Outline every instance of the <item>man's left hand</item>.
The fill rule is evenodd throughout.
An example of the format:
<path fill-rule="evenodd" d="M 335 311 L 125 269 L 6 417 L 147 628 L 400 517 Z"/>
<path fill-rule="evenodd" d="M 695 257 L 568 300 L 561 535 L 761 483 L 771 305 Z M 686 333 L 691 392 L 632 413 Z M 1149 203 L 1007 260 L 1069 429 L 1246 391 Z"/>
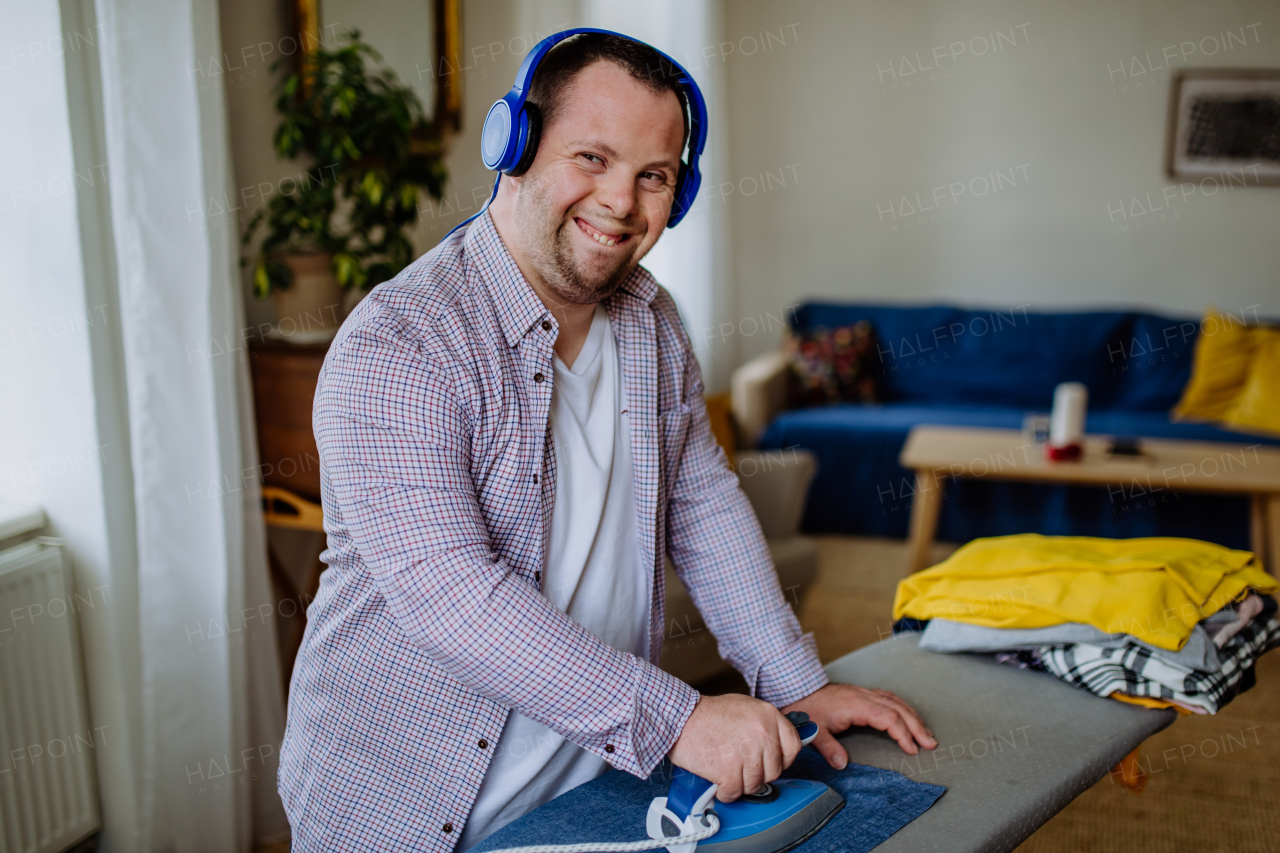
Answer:
<path fill-rule="evenodd" d="M 842 769 L 848 764 L 848 753 L 834 736 L 852 726 L 865 726 L 888 732 L 906 753 L 916 755 L 920 748 L 935 749 L 938 742 L 913 708 L 890 691 L 834 683 L 827 685 L 798 701 L 781 709 L 785 713 L 802 710 L 821 728 L 812 744 L 835 769 Z"/>

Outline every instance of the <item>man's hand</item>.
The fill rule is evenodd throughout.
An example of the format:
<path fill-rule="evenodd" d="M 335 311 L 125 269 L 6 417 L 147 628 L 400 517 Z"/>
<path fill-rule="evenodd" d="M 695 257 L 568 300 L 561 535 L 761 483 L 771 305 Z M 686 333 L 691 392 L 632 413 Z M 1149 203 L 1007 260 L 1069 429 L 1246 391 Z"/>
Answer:
<path fill-rule="evenodd" d="M 926 749 L 935 749 L 938 743 L 914 709 L 894 694 L 885 690 L 864 688 L 846 684 L 828 684 L 806 697 L 784 708 L 782 712 L 801 711 L 807 713 L 812 721 L 819 725 L 821 731 L 812 743 L 834 769 L 842 769 L 848 764 L 848 753 L 834 736 L 852 726 L 866 726 L 888 732 L 906 753 L 914 755 L 919 751 L 918 744 Z"/>
<path fill-rule="evenodd" d="M 669 755 L 673 763 L 718 785 L 717 800 L 730 802 L 776 778 L 791 764 L 802 746 L 795 728 L 772 704 L 743 695 L 704 696 L 700 698 Z"/>

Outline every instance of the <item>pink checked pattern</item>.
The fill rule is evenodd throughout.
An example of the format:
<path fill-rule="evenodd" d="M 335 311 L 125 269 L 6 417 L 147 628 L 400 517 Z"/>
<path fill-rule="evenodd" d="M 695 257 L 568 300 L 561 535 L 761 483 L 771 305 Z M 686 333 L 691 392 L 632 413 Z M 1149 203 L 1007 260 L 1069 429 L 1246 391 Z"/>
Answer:
<path fill-rule="evenodd" d="M 556 322 L 523 278 L 486 214 L 370 294 L 350 317 L 331 346 L 316 391 L 313 424 L 320 451 L 328 562 L 293 674 L 278 785 L 293 829 L 294 851 L 451 851 L 468 816 L 510 708 L 518 709 L 621 769 L 644 777 L 670 750 L 697 701 L 697 691 L 643 659 L 607 647 L 539 594 L 545 536 L 554 502 L 555 462 L 548 422 Z M 620 348 L 628 394 L 643 564 L 652 567 L 650 660 L 657 660 L 663 640 L 663 555 L 668 553 L 715 637 L 722 655 L 744 674 L 756 696 L 783 706 L 827 683 L 814 649 L 782 595 L 756 518 L 709 429 L 700 372 L 672 299 L 640 268 L 605 305 Z"/>

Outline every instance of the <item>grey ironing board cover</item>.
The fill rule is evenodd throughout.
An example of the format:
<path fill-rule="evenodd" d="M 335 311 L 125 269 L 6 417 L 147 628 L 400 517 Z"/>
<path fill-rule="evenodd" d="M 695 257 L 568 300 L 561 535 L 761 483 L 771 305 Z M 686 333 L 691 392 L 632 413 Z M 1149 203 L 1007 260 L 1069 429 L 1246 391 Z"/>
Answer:
<path fill-rule="evenodd" d="M 853 762 L 896 771 L 914 780 L 945 786 L 948 791 L 932 807 L 876 848 L 877 853 L 940 851 L 949 853 L 1011 851 L 1086 789 L 1105 777 L 1111 768 L 1148 737 L 1174 722 L 1174 711 L 1146 709 L 1095 696 L 1049 675 L 999 664 L 989 655 L 932 653 L 918 648 L 919 634 L 903 634 L 854 652 L 824 667 L 833 681 L 892 690 L 919 711 L 940 742 L 936 750 L 909 757 L 886 735 L 869 729 L 854 729 L 840 737 Z"/>

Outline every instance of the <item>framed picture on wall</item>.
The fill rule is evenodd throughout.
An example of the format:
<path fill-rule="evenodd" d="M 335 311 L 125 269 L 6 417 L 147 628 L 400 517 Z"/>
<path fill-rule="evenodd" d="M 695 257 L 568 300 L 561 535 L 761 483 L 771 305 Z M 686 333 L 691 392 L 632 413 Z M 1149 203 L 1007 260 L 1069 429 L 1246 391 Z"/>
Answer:
<path fill-rule="evenodd" d="M 416 92 L 431 121 L 431 133 L 435 139 L 445 143 L 460 130 L 462 121 L 461 0 L 286 0 L 292 20 L 301 36 L 302 49 L 298 58 L 317 45 L 335 42 L 340 33 L 355 29 L 374 47 L 397 77 Z"/>
<path fill-rule="evenodd" d="M 1166 174 L 1176 179 L 1197 180 L 1212 176 L 1230 185 L 1280 184 L 1280 69 L 1189 69 L 1177 73 L 1172 80 L 1165 157 Z"/>

